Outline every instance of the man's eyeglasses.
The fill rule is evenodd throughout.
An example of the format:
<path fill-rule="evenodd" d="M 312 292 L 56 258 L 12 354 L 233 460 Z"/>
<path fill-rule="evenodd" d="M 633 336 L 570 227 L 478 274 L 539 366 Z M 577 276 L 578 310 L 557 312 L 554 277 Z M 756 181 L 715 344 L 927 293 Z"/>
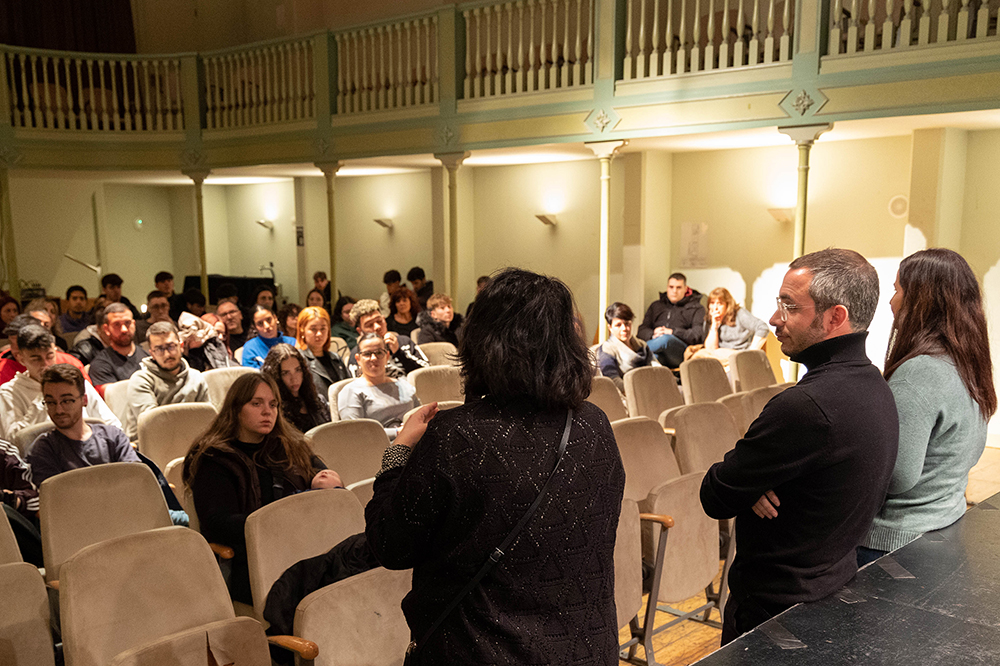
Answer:
<path fill-rule="evenodd" d="M 234 310 L 223 313 L 216 312 L 217 316 L 221 318 L 225 318 L 237 315 L 240 311 L 238 309 L 234 309 Z"/>
<path fill-rule="evenodd" d="M 367 351 L 360 352 L 360 356 L 365 359 L 369 360 L 385 356 L 389 352 L 379 349 L 381 350 Z"/>
<path fill-rule="evenodd" d="M 161 354 L 174 353 L 179 347 L 179 345 L 175 343 L 167 343 L 167 344 L 154 347 L 151 347 L 151 351 L 154 353 Z"/>
<path fill-rule="evenodd" d="M 73 405 L 80 400 L 82 396 L 74 398 L 63 398 L 58 401 L 50 400 L 44 400 L 44 405 L 48 408 L 55 408 L 57 405 L 61 407 L 69 407 Z"/>
<path fill-rule="evenodd" d="M 776 297 L 777 309 L 782 322 L 787 322 L 789 313 L 794 311 L 811 307 L 815 307 L 815 304 L 809 305 L 803 305 L 788 303 L 781 300 L 781 297 Z"/>

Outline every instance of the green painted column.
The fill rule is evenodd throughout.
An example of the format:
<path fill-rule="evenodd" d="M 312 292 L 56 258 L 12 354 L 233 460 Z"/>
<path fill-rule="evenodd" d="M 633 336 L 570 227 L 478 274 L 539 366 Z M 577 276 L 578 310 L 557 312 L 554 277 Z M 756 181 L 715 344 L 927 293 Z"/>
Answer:
<path fill-rule="evenodd" d="M 336 234 L 335 211 L 335 176 L 344 163 L 338 161 L 317 163 L 315 164 L 323 173 L 326 181 L 326 193 L 328 213 L 328 231 L 330 270 L 329 276 L 331 300 L 335 301 L 338 297 L 337 265 L 336 258 Z"/>
<path fill-rule="evenodd" d="M 14 232 L 11 205 L 9 172 L 5 165 L 0 164 L 0 237 L 3 247 L 3 254 L 2 259 L 4 267 L 4 276 L 8 285 L 8 289 L 12 297 L 20 301 L 20 287 L 14 240 Z"/>
<path fill-rule="evenodd" d="M 445 285 L 446 292 L 454 297 L 458 284 L 459 261 L 458 256 L 458 195 L 457 172 L 463 161 L 470 156 L 469 152 L 435 154 L 435 158 L 439 160 L 446 169 L 448 176 L 448 192 L 449 196 L 448 215 L 448 272 L 446 276 Z"/>
<path fill-rule="evenodd" d="M 208 170 L 201 170 L 197 171 L 187 171 L 183 173 L 194 181 L 195 189 L 195 199 L 199 252 L 200 274 L 201 290 L 206 299 L 209 300 L 209 289 L 207 265 L 207 256 L 203 196 L 203 182 L 211 172 Z"/>
<path fill-rule="evenodd" d="M 832 129 L 833 124 L 828 123 L 820 125 L 813 125 L 794 127 L 778 127 L 780 132 L 787 135 L 797 143 L 799 157 L 798 170 L 797 199 L 793 247 L 793 259 L 805 255 L 805 239 L 806 229 L 809 162 L 811 147 L 820 135 Z"/>
<path fill-rule="evenodd" d="M 601 166 L 600 244 L 599 270 L 598 329 L 598 340 L 603 343 L 606 339 L 608 329 L 603 325 L 604 319 L 604 313 L 608 307 L 609 295 L 609 270 L 610 254 L 609 239 L 610 235 L 611 195 L 611 162 L 617 150 L 626 145 L 627 141 L 609 141 L 584 144 L 599 158 Z"/>

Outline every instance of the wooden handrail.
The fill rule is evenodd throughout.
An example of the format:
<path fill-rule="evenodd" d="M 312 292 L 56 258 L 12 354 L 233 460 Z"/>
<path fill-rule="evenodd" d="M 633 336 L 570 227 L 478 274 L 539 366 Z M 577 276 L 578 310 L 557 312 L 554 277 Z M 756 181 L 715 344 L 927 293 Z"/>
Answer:
<path fill-rule="evenodd" d="M 659 523 L 663 528 L 674 528 L 674 519 L 668 515 L 664 515 L 645 513 L 639 513 L 640 520 Z"/>
<path fill-rule="evenodd" d="M 298 654 L 302 659 L 309 660 L 313 660 L 319 655 L 319 650 L 316 643 L 296 636 L 281 635 L 277 636 L 268 636 L 269 643 L 294 652 Z"/>

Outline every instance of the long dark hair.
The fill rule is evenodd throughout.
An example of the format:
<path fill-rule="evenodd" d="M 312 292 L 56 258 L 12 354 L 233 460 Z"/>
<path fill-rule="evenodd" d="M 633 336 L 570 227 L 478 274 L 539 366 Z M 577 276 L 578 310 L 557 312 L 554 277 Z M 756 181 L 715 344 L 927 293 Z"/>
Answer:
<path fill-rule="evenodd" d="M 285 418 L 294 423 L 297 414 L 301 413 L 303 405 L 310 414 L 320 411 L 322 407 L 315 385 L 312 374 L 304 357 L 299 350 L 285 343 L 279 343 L 271 348 L 267 355 L 260 371 L 274 380 L 279 389 L 282 409 Z M 303 378 L 298 397 L 294 396 L 281 379 L 281 364 L 287 359 L 296 359 L 303 373 Z"/>
<path fill-rule="evenodd" d="M 205 432 L 197 438 L 184 460 L 182 475 L 184 484 L 190 488 L 202 457 L 207 451 L 214 450 L 235 454 L 232 444 L 237 439 L 239 431 L 239 416 L 243 407 L 252 400 L 259 385 L 263 383 L 269 386 L 279 403 L 274 428 L 265 438 L 262 446 L 253 453 L 254 461 L 270 469 L 279 469 L 303 476 L 308 483 L 316 473 L 311 461 L 313 453 L 308 441 L 295 427 L 289 424 L 283 415 L 279 388 L 272 378 L 260 372 L 241 374 L 229 389 L 219 413 Z"/>
<path fill-rule="evenodd" d="M 460 344 L 459 353 L 467 397 L 489 395 L 503 399 L 526 398 L 547 409 L 576 408 L 590 393 L 592 370 L 586 346 L 575 330 L 573 298 L 569 290 L 560 280 L 511 267 L 496 275 L 477 296 Z"/>
<path fill-rule="evenodd" d="M 893 323 L 889 346 L 886 356 L 884 376 L 888 380 L 903 362 L 920 355 L 946 355 L 952 360 L 969 394 L 978 405 L 983 416 L 988 420 L 997 410 L 997 401 L 992 374 L 992 366 L 986 321 L 980 287 L 972 270 L 964 258 L 954 251 L 942 248 L 934 248 L 917 252 L 903 260 L 899 267 L 899 283 L 902 290 L 902 300 Z"/>

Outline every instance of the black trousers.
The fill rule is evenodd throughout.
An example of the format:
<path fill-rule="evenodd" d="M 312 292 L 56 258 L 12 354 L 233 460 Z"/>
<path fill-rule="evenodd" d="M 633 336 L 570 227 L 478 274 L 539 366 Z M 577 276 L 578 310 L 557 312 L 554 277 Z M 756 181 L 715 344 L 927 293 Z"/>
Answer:
<path fill-rule="evenodd" d="M 739 596 L 733 595 L 728 599 L 724 613 L 721 646 L 725 645 L 751 630 L 787 609 L 787 608 L 759 602 L 748 596 Z"/>

